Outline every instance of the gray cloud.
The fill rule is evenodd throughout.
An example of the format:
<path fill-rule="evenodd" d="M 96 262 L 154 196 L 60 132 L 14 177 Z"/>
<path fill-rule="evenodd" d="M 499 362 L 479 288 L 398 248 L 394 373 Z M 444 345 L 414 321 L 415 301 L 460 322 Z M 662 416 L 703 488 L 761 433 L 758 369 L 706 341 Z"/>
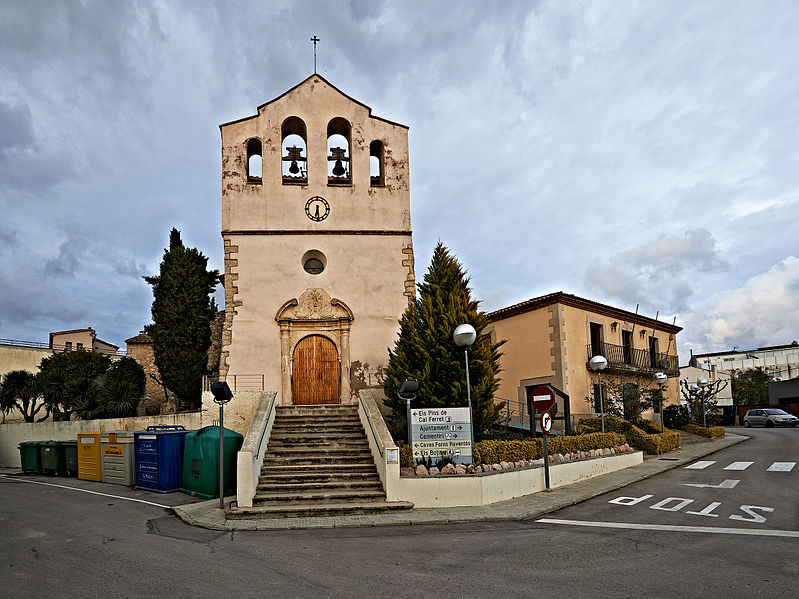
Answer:
<path fill-rule="evenodd" d="M 8 152 L 24 150 L 33 146 L 33 129 L 30 109 L 24 102 L 11 100 L 4 101 L 0 99 L 0 157 L 4 157 Z"/>
<path fill-rule="evenodd" d="M 4 280 L 19 287 L 19 301 L 0 301 L 0 320 L 6 335 L 43 339 L 49 330 L 92 324 L 104 339 L 119 343 L 149 321 L 150 291 L 139 277 L 156 271 L 172 225 L 209 257 L 213 268 L 221 268 L 219 123 L 246 116 L 312 72 L 311 35 L 319 35 L 319 71 L 335 85 L 374 109 L 374 114 L 410 125 L 412 212 L 418 274 L 422 276 L 438 238 L 449 245 L 469 270 L 476 296 L 490 309 L 558 289 L 624 305 L 685 312 L 724 289 L 739 288 L 795 252 L 794 217 L 799 199 L 799 153 L 795 141 L 799 61 L 792 32 L 799 28 L 799 7 L 778 3 L 674 2 L 609 4 L 518 1 L 448 4 L 346 1 L 220 4 L 213 2 L 32 2 L 0 2 L 0 207 L 4 215 L 3 258 L 27 261 L 27 271 L 6 271 Z"/>
<path fill-rule="evenodd" d="M 704 274 L 727 270 L 728 266 L 720 257 L 712 234 L 704 229 L 697 229 L 680 236 L 660 236 L 654 240 L 621 252 L 606 259 L 598 258 L 586 271 L 586 282 L 603 296 L 623 301 L 627 304 L 638 303 L 650 310 L 664 310 L 673 313 L 686 310 L 688 301 L 694 293 L 695 281 Z"/>
<path fill-rule="evenodd" d="M 774 264 L 771 268 L 748 279 L 739 287 L 720 291 L 693 305 L 689 313 L 684 316 L 687 333 L 681 343 L 683 347 L 698 352 L 720 350 L 734 346 L 753 347 L 788 343 L 795 339 L 799 330 L 799 257 L 789 256 Z"/>

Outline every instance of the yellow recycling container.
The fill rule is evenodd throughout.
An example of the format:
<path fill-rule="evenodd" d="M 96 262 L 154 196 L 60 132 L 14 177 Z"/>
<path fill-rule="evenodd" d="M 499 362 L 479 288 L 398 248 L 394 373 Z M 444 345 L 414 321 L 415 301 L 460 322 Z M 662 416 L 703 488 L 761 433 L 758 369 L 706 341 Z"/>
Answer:
<path fill-rule="evenodd" d="M 78 444 L 77 448 L 78 456 L 78 478 L 83 480 L 102 481 L 101 446 L 101 432 L 85 432 L 83 433 L 78 433 Z"/>

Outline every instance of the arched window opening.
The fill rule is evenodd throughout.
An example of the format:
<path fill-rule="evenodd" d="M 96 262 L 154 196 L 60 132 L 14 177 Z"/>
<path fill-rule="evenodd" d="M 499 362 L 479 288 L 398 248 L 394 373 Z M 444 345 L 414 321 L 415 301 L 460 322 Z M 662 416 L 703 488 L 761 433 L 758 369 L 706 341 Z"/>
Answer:
<path fill-rule="evenodd" d="M 252 138 L 247 141 L 246 147 L 247 153 L 247 181 L 253 183 L 260 183 L 262 180 L 262 144 L 260 140 L 256 138 Z"/>
<path fill-rule="evenodd" d="M 328 168 L 328 185 L 351 185 L 350 152 L 350 146 L 351 130 L 350 123 L 345 119 L 338 117 L 331 120 L 328 124 L 327 132 Z"/>
<path fill-rule="evenodd" d="M 375 140 L 370 143 L 370 186 L 385 186 L 384 169 L 384 146 L 382 141 L 378 140 Z"/>
<path fill-rule="evenodd" d="M 307 173 L 307 130 L 304 122 L 299 117 L 289 117 L 282 124 L 282 184 L 307 184 L 308 180 Z"/>

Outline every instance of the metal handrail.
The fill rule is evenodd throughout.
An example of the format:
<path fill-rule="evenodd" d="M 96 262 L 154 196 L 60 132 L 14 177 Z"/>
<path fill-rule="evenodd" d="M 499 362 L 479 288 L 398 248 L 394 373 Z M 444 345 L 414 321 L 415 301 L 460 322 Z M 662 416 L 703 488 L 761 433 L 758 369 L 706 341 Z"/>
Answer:
<path fill-rule="evenodd" d="M 265 374 L 234 374 L 232 375 L 227 375 L 224 380 L 227 382 L 233 392 L 240 391 L 265 391 Z M 210 391 L 210 387 L 211 383 L 219 381 L 222 377 L 218 376 L 206 376 L 203 377 L 203 391 Z"/>
<path fill-rule="evenodd" d="M 645 349 L 639 349 L 601 342 L 597 348 L 594 344 L 587 344 L 586 348 L 588 360 L 597 355 L 602 355 L 607 359 L 609 367 L 637 369 L 654 372 L 661 371 L 676 376 L 679 372 L 677 356 L 660 352 L 653 353 Z"/>
<path fill-rule="evenodd" d="M 9 339 L 1 338 L 0 345 L 36 349 L 48 349 L 54 351 L 93 351 L 100 354 L 109 355 L 125 356 L 128 352 L 119 349 L 114 351 L 89 348 L 79 348 L 72 346 L 68 347 L 63 344 L 55 344 L 51 345 L 45 342 L 40 342 L 20 340 Z"/>

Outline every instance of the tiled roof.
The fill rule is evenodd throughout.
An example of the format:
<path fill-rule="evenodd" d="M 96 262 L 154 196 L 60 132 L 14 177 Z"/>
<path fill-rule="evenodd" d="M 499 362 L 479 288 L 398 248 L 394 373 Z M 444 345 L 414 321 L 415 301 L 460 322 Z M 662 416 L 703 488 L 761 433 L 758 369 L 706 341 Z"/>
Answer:
<path fill-rule="evenodd" d="M 574 295 L 561 292 L 553 292 L 485 314 L 489 321 L 494 322 L 541 308 L 553 304 L 559 303 L 575 307 L 583 310 L 642 325 L 672 333 L 678 333 L 683 328 L 625 310 Z"/>
<path fill-rule="evenodd" d="M 142 333 L 140 334 L 125 340 L 126 344 L 149 344 L 153 342 L 149 335 Z"/>

